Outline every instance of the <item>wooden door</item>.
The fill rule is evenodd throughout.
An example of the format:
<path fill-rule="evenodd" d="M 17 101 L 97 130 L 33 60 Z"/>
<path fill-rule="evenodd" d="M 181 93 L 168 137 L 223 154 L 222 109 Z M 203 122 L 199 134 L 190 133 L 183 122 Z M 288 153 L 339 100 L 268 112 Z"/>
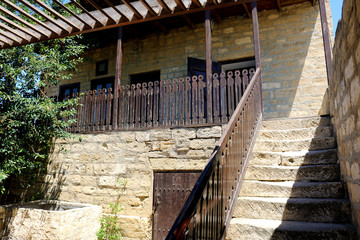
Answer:
<path fill-rule="evenodd" d="M 154 172 L 154 183 L 153 206 L 153 240 L 160 240 L 165 239 L 174 222 L 191 191 L 201 173 L 197 171 L 190 172 L 180 171 L 174 172 Z"/>

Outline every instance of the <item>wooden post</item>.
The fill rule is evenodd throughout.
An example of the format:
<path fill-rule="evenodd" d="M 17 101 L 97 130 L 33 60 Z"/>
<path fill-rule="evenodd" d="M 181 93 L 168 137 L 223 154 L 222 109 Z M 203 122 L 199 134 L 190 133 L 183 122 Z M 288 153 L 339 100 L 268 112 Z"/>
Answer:
<path fill-rule="evenodd" d="M 255 1 L 251 3 L 252 11 L 252 17 L 253 31 L 254 45 L 255 59 L 256 65 L 256 69 L 259 68 L 261 69 L 261 61 L 260 46 L 259 27 L 257 11 L 257 2 Z M 263 106 L 262 93 L 262 89 L 261 70 L 260 72 L 260 85 L 261 103 L 261 107 L 263 113 Z"/>
<path fill-rule="evenodd" d="M 211 46 L 211 29 L 210 14 L 210 10 L 206 10 L 205 13 L 205 23 L 206 43 L 206 87 L 207 105 L 207 112 L 206 114 L 207 122 L 210 123 L 212 122 L 212 86 L 211 82 L 212 68 Z"/>
<path fill-rule="evenodd" d="M 114 92 L 113 97 L 114 95 L 113 121 L 112 126 L 113 124 L 113 129 L 117 129 L 118 128 L 117 124 L 118 120 L 118 113 L 119 95 L 119 91 L 121 75 L 122 55 L 122 26 L 118 27 L 117 47 L 116 60 L 116 69 L 114 85 Z"/>
<path fill-rule="evenodd" d="M 323 38 L 323 42 L 325 55 L 326 67 L 327 72 L 328 84 L 330 83 L 332 76 L 332 59 L 330 43 L 330 38 L 328 24 L 326 11 L 325 0 L 319 0 L 320 12 L 321 21 Z"/>
<path fill-rule="evenodd" d="M 259 29 L 258 19 L 257 10 L 257 4 L 256 2 L 252 2 L 251 4 L 252 8 L 252 20 L 253 28 L 254 46 L 255 56 L 256 68 L 261 68 L 260 50 L 260 46 Z"/>

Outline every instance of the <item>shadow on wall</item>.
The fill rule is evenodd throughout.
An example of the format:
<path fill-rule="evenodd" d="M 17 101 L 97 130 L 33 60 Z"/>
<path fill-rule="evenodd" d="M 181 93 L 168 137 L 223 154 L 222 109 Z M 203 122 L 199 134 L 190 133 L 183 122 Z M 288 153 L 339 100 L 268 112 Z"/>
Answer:
<path fill-rule="evenodd" d="M 328 114 L 328 111 L 324 111 L 320 110 L 325 103 L 323 96 L 326 91 L 327 86 L 325 60 L 323 48 L 322 31 L 319 23 L 320 21 L 319 8 L 318 4 L 313 7 L 310 3 L 304 3 L 291 7 L 284 8 L 280 13 L 273 13 L 264 18 L 260 18 L 260 27 L 263 79 L 264 116 L 266 119 L 273 118 L 311 116 Z M 268 30 L 272 28 L 276 28 L 271 31 Z"/>
<path fill-rule="evenodd" d="M 32 180 L 27 176 L 22 176 L 17 178 L 11 177 L 7 179 L 6 183 L 8 191 L 0 197 L 0 204 L 10 204 L 26 202 L 37 200 L 41 200 L 45 199 L 50 200 L 57 200 L 60 195 L 62 187 L 66 179 L 66 166 L 63 162 L 55 163 L 52 162 L 54 158 L 52 156 L 64 150 L 55 150 L 53 146 L 48 157 L 45 164 L 46 168 L 45 171 L 37 173 L 36 180 Z"/>

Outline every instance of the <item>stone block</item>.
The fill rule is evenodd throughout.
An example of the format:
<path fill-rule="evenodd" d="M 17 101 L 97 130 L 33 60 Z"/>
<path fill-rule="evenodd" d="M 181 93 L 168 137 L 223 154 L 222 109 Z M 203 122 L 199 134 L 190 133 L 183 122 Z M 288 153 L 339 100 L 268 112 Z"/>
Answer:
<path fill-rule="evenodd" d="M 195 139 L 190 141 L 189 146 L 192 149 L 214 149 L 215 145 L 215 139 Z"/>
<path fill-rule="evenodd" d="M 222 131 L 221 126 L 213 126 L 215 127 L 200 128 L 197 130 L 196 135 L 199 138 L 220 138 L 222 133 Z"/>
<path fill-rule="evenodd" d="M 192 139 L 196 137 L 196 133 L 195 129 L 187 128 L 183 128 L 181 129 L 173 129 L 172 132 L 172 139 L 176 140 L 181 139 Z"/>

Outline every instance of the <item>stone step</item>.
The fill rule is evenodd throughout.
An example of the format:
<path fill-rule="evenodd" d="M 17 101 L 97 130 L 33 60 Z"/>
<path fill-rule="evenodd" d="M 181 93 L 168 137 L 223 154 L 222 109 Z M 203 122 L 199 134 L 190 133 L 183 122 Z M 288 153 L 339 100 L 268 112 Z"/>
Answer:
<path fill-rule="evenodd" d="M 356 229 L 350 224 L 319 223 L 309 222 L 286 221 L 258 219 L 253 219 L 233 218 L 230 223 L 230 227 L 228 231 L 226 239 L 231 240 L 284 240 L 357 240 Z"/>
<path fill-rule="evenodd" d="M 262 129 L 267 130 L 277 130 L 294 129 L 305 128 L 330 126 L 331 125 L 331 121 L 329 117 L 311 117 L 307 118 L 290 118 L 280 119 L 266 120 L 262 121 Z"/>
<path fill-rule="evenodd" d="M 278 152 L 274 152 L 258 151 L 252 153 L 252 157 L 249 164 L 252 165 L 271 165 L 294 166 L 306 165 L 323 164 L 333 164 L 337 163 L 337 149 L 326 149 L 324 150 L 315 150 L 311 151 L 305 150 L 298 151 Z"/>
<path fill-rule="evenodd" d="M 295 140 L 257 140 L 254 147 L 254 151 L 272 151 L 276 152 L 287 151 L 314 150 L 318 150 L 331 149 L 336 147 L 336 142 L 334 137 L 322 137 L 320 138 L 314 138 Z"/>
<path fill-rule="evenodd" d="M 247 171 L 245 175 L 245 180 L 275 181 L 316 181 L 320 182 L 327 181 L 339 181 L 340 177 L 340 170 L 338 164 L 328 164 L 326 165 L 317 165 L 295 166 L 272 166 L 254 165 L 248 166 Z"/>
<path fill-rule="evenodd" d="M 282 197 L 305 198 L 307 197 L 312 198 L 344 198 L 344 186 L 342 182 L 296 182 L 292 181 L 278 182 L 267 182 L 252 180 L 244 180 L 240 193 L 240 197 Z"/>
<path fill-rule="evenodd" d="M 268 140 L 266 139 L 275 140 L 282 140 L 286 139 L 289 140 L 313 138 L 324 137 L 329 137 L 333 136 L 333 129 L 330 125 L 325 127 L 320 127 L 302 128 L 298 129 L 278 130 L 260 130 L 258 138 L 258 140 Z"/>
<path fill-rule="evenodd" d="M 233 218 L 267 219 L 277 220 L 296 221 L 321 222 L 332 223 L 339 223 L 350 222 L 351 205 L 349 201 L 342 199 L 335 199 L 325 198 L 321 199 L 311 198 L 273 198 L 251 197 L 239 197 L 234 211 Z"/>

